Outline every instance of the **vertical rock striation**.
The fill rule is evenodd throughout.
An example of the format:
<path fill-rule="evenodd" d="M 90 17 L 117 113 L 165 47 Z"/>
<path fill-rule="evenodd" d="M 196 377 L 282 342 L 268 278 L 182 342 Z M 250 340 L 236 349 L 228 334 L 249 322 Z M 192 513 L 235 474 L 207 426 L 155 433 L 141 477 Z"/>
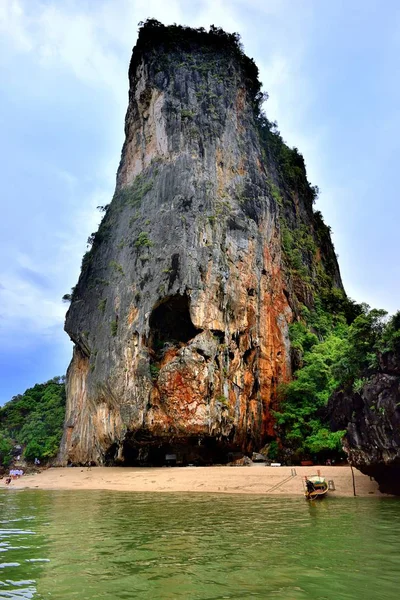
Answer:
<path fill-rule="evenodd" d="M 275 437 L 272 416 L 278 384 L 291 378 L 291 355 L 287 324 L 297 317 L 301 302 L 311 307 L 320 289 L 343 289 L 328 229 L 312 207 L 315 191 L 308 183 L 301 154 L 288 148 L 260 110 L 261 96 L 256 65 L 242 53 L 237 37 L 213 28 L 208 32 L 148 21 L 141 29 L 129 70 L 130 87 L 125 129 L 126 136 L 117 177 L 116 192 L 82 264 L 82 270 L 64 326 L 76 346 L 67 376 L 67 414 L 59 461 L 107 463 L 116 461 L 161 463 L 169 451 L 186 461 L 224 461 L 230 450 L 252 451 Z"/>

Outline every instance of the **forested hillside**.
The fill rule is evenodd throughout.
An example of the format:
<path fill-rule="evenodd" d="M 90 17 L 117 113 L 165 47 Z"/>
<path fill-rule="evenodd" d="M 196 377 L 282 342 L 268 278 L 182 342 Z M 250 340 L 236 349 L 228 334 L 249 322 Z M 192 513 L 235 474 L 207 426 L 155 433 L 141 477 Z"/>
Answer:
<path fill-rule="evenodd" d="M 22 446 L 22 456 L 28 461 L 32 461 L 36 458 L 45 461 L 55 457 L 58 451 L 61 438 L 65 411 L 65 390 L 64 377 L 55 377 L 47 382 L 28 389 L 22 394 L 14 397 L 0 409 L 0 465 L 7 467 L 11 462 L 13 454 L 13 448 L 18 445 Z"/>
<path fill-rule="evenodd" d="M 388 353 L 400 351 L 400 311 L 390 318 L 384 310 L 372 309 L 366 304 L 358 305 L 339 295 L 336 303 L 332 297 L 330 306 L 316 302 L 315 309 L 311 311 L 304 307 L 301 321 L 290 324 L 290 336 L 293 361 L 297 366 L 292 382 L 280 386 L 280 410 L 275 413 L 282 446 L 281 457 L 289 456 L 293 460 L 309 455 L 320 460 L 332 455 L 343 456 L 342 441 L 345 431 L 332 432 L 329 426 L 328 401 L 334 392 L 344 388 L 360 393 L 363 387 L 380 368 L 379 359 Z"/>

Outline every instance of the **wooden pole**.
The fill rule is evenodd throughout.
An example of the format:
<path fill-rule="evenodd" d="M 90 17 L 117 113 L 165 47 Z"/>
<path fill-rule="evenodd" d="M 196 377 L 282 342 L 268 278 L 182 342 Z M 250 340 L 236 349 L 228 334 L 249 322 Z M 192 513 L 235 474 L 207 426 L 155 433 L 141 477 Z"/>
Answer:
<path fill-rule="evenodd" d="M 355 481 L 354 473 L 352 465 L 350 465 L 351 469 L 352 476 L 353 490 L 353 495 L 356 496 L 356 492 Z"/>

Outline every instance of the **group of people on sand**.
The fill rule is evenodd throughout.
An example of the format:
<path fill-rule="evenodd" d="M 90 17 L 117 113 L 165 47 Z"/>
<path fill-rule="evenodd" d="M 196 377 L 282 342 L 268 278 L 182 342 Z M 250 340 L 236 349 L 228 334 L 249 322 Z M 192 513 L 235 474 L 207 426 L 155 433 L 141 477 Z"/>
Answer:
<path fill-rule="evenodd" d="M 9 485 L 13 479 L 17 479 L 23 475 L 24 473 L 25 472 L 21 469 L 10 469 L 9 474 L 5 481 L 6 485 Z"/>
<path fill-rule="evenodd" d="M 10 477 L 13 479 L 14 479 L 18 478 L 24 474 L 24 471 L 21 469 L 11 469 L 9 472 Z"/>

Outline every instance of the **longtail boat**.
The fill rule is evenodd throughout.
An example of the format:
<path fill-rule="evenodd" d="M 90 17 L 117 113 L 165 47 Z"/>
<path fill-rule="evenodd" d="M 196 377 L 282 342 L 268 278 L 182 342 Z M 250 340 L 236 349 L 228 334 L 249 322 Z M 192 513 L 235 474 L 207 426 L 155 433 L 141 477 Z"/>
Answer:
<path fill-rule="evenodd" d="M 321 499 L 327 494 L 328 490 L 328 485 L 324 477 L 319 474 L 314 476 L 309 477 L 305 476 L 304 487 L 304 491 L 306 499 L 309 500 Z"/>

